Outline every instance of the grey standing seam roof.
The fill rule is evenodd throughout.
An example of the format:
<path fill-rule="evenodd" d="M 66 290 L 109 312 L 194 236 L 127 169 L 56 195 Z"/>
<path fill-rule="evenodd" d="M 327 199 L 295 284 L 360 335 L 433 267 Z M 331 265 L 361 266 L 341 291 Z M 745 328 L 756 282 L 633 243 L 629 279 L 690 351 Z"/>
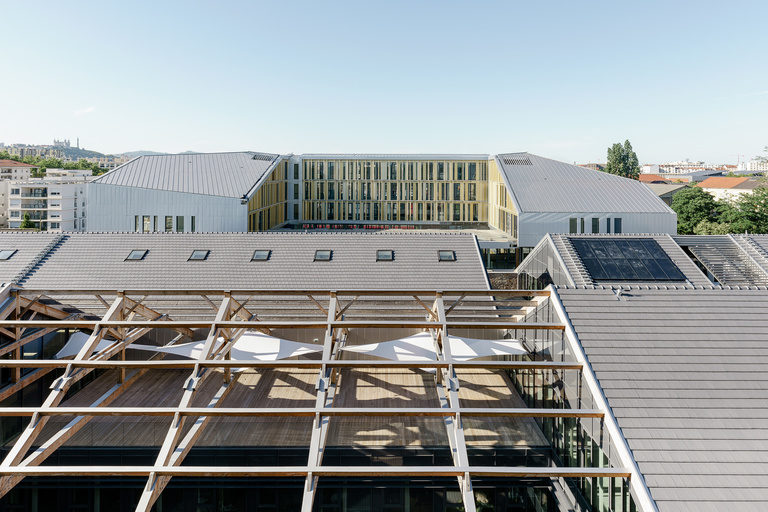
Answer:
<path fill-rule="evenodd" d="M 103 184 L 234 198 L 243 198 L 271 167 L 280 155 L 250 152 L 159 155 L 140 156 L 120 166 L 91 182 L 96 185 Z"/>
<path fill-rule="evenodd" d="M 429 290 L 488 289 L 487 279 L 474 236 L 465 234 L 386 233 L 324 233 L 67 233 L 63 241 L 50 252 L 42 263 L 35 267 L 20 284 L 26 288 L 88 290 L 101 289 L 152 290 L 163 289 L 222 290 L 355 290 L 418 289 Z M 438 262 L 437 250 L 455 250 L 457 258 L 452 262 Z M 394 250 L 394 261 L 376 262 L 376 250 Z M 315 250 L 333 250 L 332 261 L 314 261 Z M 250 261 L 256 249 L 272 251 L 268 261 Z M 132 250 L 148 250 L 142 261 L 124 261 Z M 205 261 L 187 261 L 194 250 L 210 250 Z M 0 232 L 0 245 L 5 236 Z"/>
<path fill-rule="evenodd" d="M 765 511 L 768 503 L 768 288 L 736 289 L 722 288 L 702 289 L 650 290 L 625 287 L 620 298 L 611 289 L 569 288 L 557 292 L 660 512 L 686 510 L 713 511 L 718 510 Z"/>
<path fill-rule="evenodd" d="M 522 213 L 545 212 L 560 212 L 564 213 L 583 212 L 606 213 L 624 212 L 633 213 L 665 213 L 672 214 L 672 210 L 654 193 L 647 187 L 638 181 L 545 158 L 528 153 L 497 154 L 497 159 L 511 188 L 510 193 L 514 195 Z"/>

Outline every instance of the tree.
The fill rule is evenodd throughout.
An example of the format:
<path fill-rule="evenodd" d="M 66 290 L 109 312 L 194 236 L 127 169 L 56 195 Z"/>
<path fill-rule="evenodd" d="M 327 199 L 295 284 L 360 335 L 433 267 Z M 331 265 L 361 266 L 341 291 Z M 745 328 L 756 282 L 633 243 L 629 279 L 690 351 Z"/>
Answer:
<path fill-rule="evenodd" d="M 739 213 L 741 223 L 737 224 L 734 228 L 738 228 L 738 232 L 748 232 L 754 234 L 764 234 L 768 233 L 768 188 L 756 188 L 750 193 L 744 194 L 735 201 L 735 206 Z"/>
<path fill-rule="evenodd" d="M 703 221 L 713 222 L 717 222 L 724 206 L 715 201 L 714 197 L 699 187 L 691 187 L 682 190 L 674 195 L 671 207 L 677 214 L 678 218 L 678 234 L 693 234 L 697 225 Z"/>
<path fill-rule="evenodd" d="M 33 228 L 35 227 L 33 223 L 30 219 L 30 217 L 29 213 L 25 213 L 23 219 L 23 220 L 20 225 L 21 230 L 22 229 L 26 229 Z"/>
<path fill-rule="evenodd" d="M 624 144 L 616 143 L 607 150 L 607 164 L 604 171 L 613 174 L 628 178 L 635 179 L 639 179 L 640 168 L 637 156 L 633 150 L 630 142 L 627 139 Z"/>
<path fill-rule="evenodd" d="M 757 155 L 756 160 L 763 162 L 768 162 L 768 157 L 764 156 L 758 156 Z M 768 152 L 768 146 L 765 146 L 764 149 L 765 152 Z"/>

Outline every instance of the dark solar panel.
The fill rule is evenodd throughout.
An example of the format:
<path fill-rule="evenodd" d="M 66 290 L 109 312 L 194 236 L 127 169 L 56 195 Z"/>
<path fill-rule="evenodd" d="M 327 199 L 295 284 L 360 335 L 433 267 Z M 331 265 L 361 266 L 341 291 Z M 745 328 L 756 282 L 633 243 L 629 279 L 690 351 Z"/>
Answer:
<path fill-rule="evenodd" d="M 596 238 L 570 238 L 572 243 L 584 265 L 594 281 L 685 281 L 685 276 L 654 239 L 649 238 L 637 239 L 624 238 L 620 239 Z"/>

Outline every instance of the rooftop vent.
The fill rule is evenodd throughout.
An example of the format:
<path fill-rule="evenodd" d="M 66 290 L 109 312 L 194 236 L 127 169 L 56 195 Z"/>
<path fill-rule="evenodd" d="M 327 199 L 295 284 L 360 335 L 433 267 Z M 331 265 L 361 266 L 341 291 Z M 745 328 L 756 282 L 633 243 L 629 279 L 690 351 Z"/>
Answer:
<path fill-rule="evenodd" d="M 520 157 L 506 156 L 502 158 L 505 165 L 532 165 L 531 160 L 527 157 Z"/>
<path fill-rule="evenodd" d="M 273 157 L 270 155 L 259 154 L 255 154 L 252 158 L 252 160 L 268 161 L 272 161 Z"/>

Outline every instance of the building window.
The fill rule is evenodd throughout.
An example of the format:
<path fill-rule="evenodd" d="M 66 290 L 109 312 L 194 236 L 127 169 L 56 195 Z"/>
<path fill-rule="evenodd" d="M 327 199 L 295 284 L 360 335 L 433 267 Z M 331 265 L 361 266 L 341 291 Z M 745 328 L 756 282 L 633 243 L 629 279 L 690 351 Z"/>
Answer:
<path fill-rule="evenodd" d="M 173 230 L 173 217 L 171 216 L 165 216 L 165 231 L 168 232 L 172 232 Z"/>
<path fill-rule="evenodd" d="M 585 218 L 581 218 L 580 220 L 581 228 L 581 233 L 585 233 Z"/>
<path fill-rule="evenodd" d="M 599 219 L 597 218 L 592 218 L 592 233 L 599 233 Z"/>
<path fill-rule="evenodd" d="M 190 232 L 195 232 L 196 230 L 196 220 L 195 216 L 191 216 L 190 225 Z"/>
<path fill-rule="evenodd" d="M 394 259 L 394 251 L 392 250 L 377 250 L 376 255 L 376 261 L 393 261 Z"/>
<path fill-rule="evenodd" d="M 148 250 L 132 250 L 129 254 L 125 259 L 125 261 L 138 261 L 143 260 L 146 255 L 148 252 Z"/>
<path fill-rule="evenodd" d="M 184 217 L 182 216 L 177 216 L 176 219 L 176 231 L 179 232 L 184 232 Z"/>
<path fill-rule="evenodd" d="M 606 220 L 606 233 L 611 233 L 611 220 L 612 219 L 608 218 Z"/>
<path fill-rule="evenodd" d="M 332 259 L 332 255 L 333 251 L 331 250 L 316 250 L 314 258 L 313 262 L 314 261 L 331 261 Z"/>
<path fill-rule="evenodd" d="M 255 250 L 251 259 L 251 261 L 265 261 L 269 260 L 271 254 L 271 250 Z"/>
<path fill-rule="evenodd" d="M 294 199 L 299 199 L 299 184 L 294 184 L 293 187 L 294 195 Z"/>
<path fill-rule="evenodd" d="M 574 234 L 578 232 L 577 219 L 575 218 L 570 218 L 569 221 L 569 232 L 570 234 Z"/>
<path fill-rule="evenodd" d="M 12 188 L 11 191 L 11 195 L 19 195 L 20 193 L 20 189 L 18 188 Z"/>
<path fill-rule="evenodd" d="M 456 256 L 455 251 L 451 250 L 439 250 L 438 253 L 438 259 L 440 262 L 447 261 L 456 261 Z"/>
<path fill-rule="evenodd" d="M 188 259 L 188 261 L 199 261 L 206 260 L 210 252 L 209 250 L 194 250 Z"/>
<path fill-rule="evenodd" d="M 137 232 L 141 232 L 141 217 L 137 215 L 135 217 L 135 231 Z"/>
<path fill-rule="evenodd" d="M 18 251 L 16 250 L 0 250 L 0 260 L 4 261 L 9 259 Z"/>
<path fill-rule="evenodd" d="M 154 216 L 153 219 L 153 232 L 157 232 L 158 230 L 158 216 Z M 86 212 L 82 212 L 82 216 L 84 216 Z"/>
<path fill-rule="evenodd" d="M 151 225 L 150 222 L 150 216 L 143 216 L 143 232 L 148 233 L 146 232 L 150 232 Z"/>
<path fill-rule="evenodd" d="M 293 215 L 294 219 L 298 220 L 299 218 L 299 206 L 298 204 L 294 204 L 293 207 L 294 210 Z"/>
<path fill-rule="evenodd" d="M 294 179 L 298 180 L 299 178 L 299 165 L 300 164 L 296 163 L 294 165 Z"/>
<path fill-rule="evenodd" d="M 614 221 L 614 233 L 618 234 L 622 233 L 622 219 L 620 218 L 615 218 Z"/>

